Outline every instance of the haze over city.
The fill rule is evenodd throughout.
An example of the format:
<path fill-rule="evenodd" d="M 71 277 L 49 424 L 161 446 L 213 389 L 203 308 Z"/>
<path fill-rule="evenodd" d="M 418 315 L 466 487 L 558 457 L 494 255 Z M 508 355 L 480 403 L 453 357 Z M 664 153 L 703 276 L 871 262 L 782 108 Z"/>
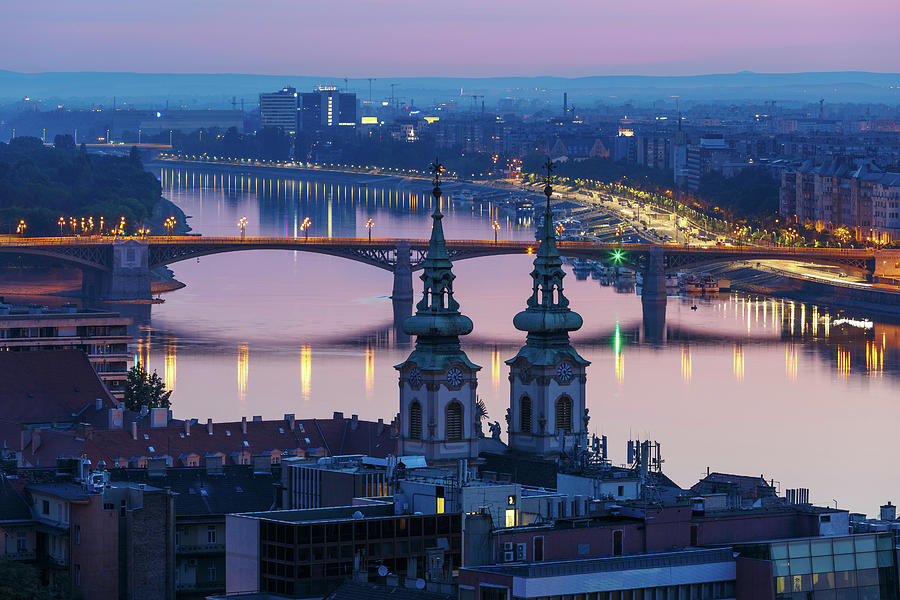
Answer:
<path fill-rule="evenodd" d="M 164 0 L 6 1 L 0 31 L 0 600 L 900 600 L 900 482 L 896 470 L 900 375 L 900 2 L 893 0 L 630 1 Z"/>

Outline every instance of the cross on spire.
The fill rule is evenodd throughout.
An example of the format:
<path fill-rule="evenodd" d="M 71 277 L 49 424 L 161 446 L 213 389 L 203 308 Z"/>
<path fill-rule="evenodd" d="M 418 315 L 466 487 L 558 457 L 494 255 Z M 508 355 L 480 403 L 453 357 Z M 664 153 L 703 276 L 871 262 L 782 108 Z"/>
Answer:
<path fill-rule="evenodd" d="M 550 198 L 552 194 L 552 187 L 553 177 L 552 172 L 555 168 L 555 164 L 548 157 L 546 162 L 543 166 L 546 172 L 544 179 L 545 184 L 544 193 L 547 198 L 547 211 L 549 214 Z"/>
<path fill-rule="evenodd" d="M 434 161 L 430 166 L 433 177 L 432 184 L 433 182 L 434 187 L 439 187 L 441 184 L 441 175 L 445 168 L 442 163 L 441 164 L 436 156 Z"/>

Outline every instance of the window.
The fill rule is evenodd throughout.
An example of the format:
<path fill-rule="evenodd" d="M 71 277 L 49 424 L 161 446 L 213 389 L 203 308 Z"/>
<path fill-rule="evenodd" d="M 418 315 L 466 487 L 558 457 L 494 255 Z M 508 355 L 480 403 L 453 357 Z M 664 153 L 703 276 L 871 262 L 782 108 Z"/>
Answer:
<path fill-rule="evenodd" d="M 617 496 L 619 497 L 623 497 L 624 495 L 624 485 L 618 485 L 617 488 Z"/>
<path fill-rule="evenodd" d="M 43 515 L 49 515 L 50 513 L 50 504 L 48 500 L 43 500 L 42 503 L 42 509 L 41 511 Z"/>
<path fill-rule="evenodd" d="M 210 566 L 208 569 L 208 581 L 211 583 L 216 582 L 217 575 L 217 571 L 215 566 Z"/>
<path fill-rule="evenodd" d="M 23 533 L 19 533 L 17 539 L 17 552 L 27 552 L 27 534 Z"/>
<path fill-rule="evenodd" d="M 446 407 L 446 439 L 449 441 L 457 441 L 463 439 L 463 409 L 461 404 L 457 401 L 453 401 Z"/>
<path fill-rule="evenodd" d="M 530 397 L 526 396 L 523 396 L 520 402 L 520 424 L 519 428 L 521 433 L 532 433 L 532 403 Z"/>
<path fill-rule="evenodd" d="M 216 544 L 216 528 L 213 524 L 207 527 L 207 544 Z"/>
<path fill-rule="evenodd" d="M 537 536 L 533 538 L 533 561 L 538 562 L 544 560 L 544 536 Z"/>
<path fill-rule="evenodd" d="M 505 509 L 505 527 L 517 527 L 517 509 L 513 508 L 511 509 Z"/>
<path fill-rule="evenodd" d="M 417 400 L 413 400 L 409 407 L 409 439 L 422 440 L 422 410 L 421 406 Z"/>
<path fill-rule="evenodd" d="M 623 530 L 614 530 L 612 538 L 612 552 L 613 556 L 619 556 L 623 555 Z"/>
<path fill-rule="evenodd" d="M 80 565 L 75 563 L 74 568 L 74 573 L 75 585 L 80 587 L 81 583 L 81 578 Z"/>
<path fill-rule="evenodd" d="M 572 400 L 567 396 L 561 396 L 556 402 L 556 411 L 555 415 L 556 419 L 556 432 L 562 431 L 565 433 L 572 433 Z"/>
<path fill-rule="evenodd" d="M 436 514 L 443 514 L 445 511 L 445 505 L 444 490 L 443 486 L 436 486 Z"/>
<path fill-rule="evenodd" d="M 80 529 L 80 525 L 75 525 L 74 530 L 74 536 L 75 540 L 74 540 L 76 545 L 79 545 L 81 540 L 80 539 L 80 533 L 81 533 Z"/>

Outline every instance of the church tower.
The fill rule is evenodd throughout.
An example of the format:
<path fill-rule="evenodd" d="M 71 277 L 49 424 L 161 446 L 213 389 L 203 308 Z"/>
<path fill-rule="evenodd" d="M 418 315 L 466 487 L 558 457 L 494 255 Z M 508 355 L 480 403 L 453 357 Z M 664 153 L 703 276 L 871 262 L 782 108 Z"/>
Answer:
<path fill-rule="evenodd" d="M 432 232 L 421 278 L 424 283 L 423 298 L 416 304 L 416 313 L 403 322 L 404 333 L 417 336 L 415 348 L 406 361 L 395 367 L 399 372 L 400 400 L 400 438 L 399 451 L 401 455 L 424 455 L 428 461 L 478 457 L 476 398 L 477 372 L 481 367 L 472 363 L 461 349 L 459 336 L 472 332 L 473 322 L 459 312 L 459 303 L 454 299 L 452 266 L 442 230 L 440 177 L 444 167 L 436 161 L 432 166 L 434 177 L 433 197 L 435 203 Z"/>
<path fill-rule="evenodd" d="M 510 449 L 546 456 L 572 450 L 577 443 L 584 450 L 588 417 L 585 402 L 586 368 L 590 363 L 579 355 L 569 342 L 569 332 L 577 330 L 583 325 L 581 316 L 569 308 L 569 302 L 563 293 L 562 281 L 564 276 L 561 259 L 558 252 L 550 207 L 552 162 L 547 160 L 544 192 L 547 198 L 541 234 L 541 244 L 531 273 L 533 288 L 525 309 L 514 317 L 513 324 L 518 330 L 527 332 L 526 343 L 514 358 L 506 361 L 510 368 L 510 406 L 507 416 Z"/>

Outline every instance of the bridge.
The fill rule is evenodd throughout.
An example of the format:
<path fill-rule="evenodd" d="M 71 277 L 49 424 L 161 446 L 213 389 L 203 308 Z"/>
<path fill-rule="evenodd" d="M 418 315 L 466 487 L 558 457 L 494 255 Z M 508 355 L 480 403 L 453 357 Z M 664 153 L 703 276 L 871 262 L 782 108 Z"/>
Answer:
<path fill-rule="evenodd" d="M 367 238 L 154 236 L 144 237 L 0 237 L 0 253 L 40 257 L 78 267 L 83 273 L 82 293 L 87 298 L 109 300 L 147 299 L 151 297 L 150 284 L 152 269 L 190 259 L 227 252 L 271 249 L 309 252 L 346 258 L 394 273 L 393 299 L 407 302 L 413 299 L 412 273 L 422 268 L 428 245 L 428 239 Z M 665 304 L 665 272 L 715 263 L 739 261 L 790 260 L 819 265 L 832 265 L 863 273 L 872 278 L 879 276 L 897 278 L 900 271 L 900 252 L 887 250 L 741 246 L 701 246 L 603 243 L 559 241 L 558 246 L 562 255 L 631 267 L 643 273 L 644 280 L 643 301 Z M 537 250 L 537 241 L 446 240 L 452 260 L 511 254 L 530 254 Z"/>

